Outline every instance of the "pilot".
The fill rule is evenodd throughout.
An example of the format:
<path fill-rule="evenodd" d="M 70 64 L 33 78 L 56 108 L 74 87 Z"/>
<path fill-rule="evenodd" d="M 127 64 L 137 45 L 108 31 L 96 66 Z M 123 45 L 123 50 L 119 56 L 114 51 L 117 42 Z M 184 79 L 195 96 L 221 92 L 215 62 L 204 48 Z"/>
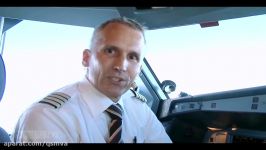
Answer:
<path fill-rule="evenodd" d="M 123 17 L 121 18 L 115 18 L 105 22 L 95 29 L 91 41 L 90 49 L 84 49 L 83 54 L 82 63 L 87 69 L 84 79 L 73 84 L 61 88 L 51 93 L 39 101 L 35 103 L 20 116 L 15 129 L 12 135 L 13 142 L 56 142 L 79 143 L 170 143 L 172 142 L 161 123 L 157 118 L 150 108 L 145 102 L 145 98 L 134 90 L 130 90 L 137 75 L 139 74 L 144 55 L 145 40 L 143 27 L 135 21 L 128 18 Z"/>

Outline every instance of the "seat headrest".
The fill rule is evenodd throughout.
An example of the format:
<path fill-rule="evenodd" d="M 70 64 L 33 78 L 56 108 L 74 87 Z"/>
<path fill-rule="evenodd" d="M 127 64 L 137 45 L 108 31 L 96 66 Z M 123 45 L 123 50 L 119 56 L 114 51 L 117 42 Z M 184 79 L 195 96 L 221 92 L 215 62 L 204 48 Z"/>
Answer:
<path fill-rule="evenodd" d="M 5 65 L 1 55 L 0 56 L 0 102 L 2 99 L 5 88 L 6 80 L 6 74 Z"/>

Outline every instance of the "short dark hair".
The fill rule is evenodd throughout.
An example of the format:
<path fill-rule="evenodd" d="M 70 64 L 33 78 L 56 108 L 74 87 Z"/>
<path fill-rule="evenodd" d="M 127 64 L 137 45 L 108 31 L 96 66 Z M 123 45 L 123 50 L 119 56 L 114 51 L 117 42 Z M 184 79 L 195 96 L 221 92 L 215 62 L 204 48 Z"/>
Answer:
<path fill-rule="evenodd" d="M 96 34 L 107 26 L 108 24 L 113 23 L 120 23 L 128 26 L 141 32 L 143 36 L 144 40 L 144 43 L 146 43 L 145 34 L 144 36 L 145 27 L 138 22 L 132 19 L 124 17 L 119 17 L 121 18 L 114 18 L 106 21 L 101 24 L 97 27 L 95 29 L 92 36 L 92 40 L 94 39 Z"/>

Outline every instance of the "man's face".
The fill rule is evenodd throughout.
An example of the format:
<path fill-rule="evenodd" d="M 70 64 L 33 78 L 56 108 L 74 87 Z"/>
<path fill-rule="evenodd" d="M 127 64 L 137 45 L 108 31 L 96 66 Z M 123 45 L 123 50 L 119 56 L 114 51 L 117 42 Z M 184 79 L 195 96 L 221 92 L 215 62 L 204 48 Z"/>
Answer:
<path fill-rule="evenodd" d="M 142 50 L 144 46 L 144 38 L 141 32 L 119 23 L 111 23 L 106 26 L 103 30 L 99 31 L 95 38 L 92 42 L 92 46 L 90 51 L 88 50 L 84 52 L 86 56 L 86 52 L 88 55 L 87 57 L 83 55 L 83 60 L 88 61 L 88 69 L 87 76 L 92 84 L 100 91 L 110 98 L 114 100 L 118 100 L 122 94 L 126 92 L 140 71 L 142 55 Z"/>

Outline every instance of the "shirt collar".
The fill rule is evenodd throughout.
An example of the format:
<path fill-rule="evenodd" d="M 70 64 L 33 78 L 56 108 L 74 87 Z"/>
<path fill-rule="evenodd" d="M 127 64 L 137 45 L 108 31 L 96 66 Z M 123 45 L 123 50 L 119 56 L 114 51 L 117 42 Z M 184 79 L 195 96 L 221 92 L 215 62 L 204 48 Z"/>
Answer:
<path fill-rule="evenodd" d="M 98 90 L 85 78 L 79 83 L 79 89 L 82 97 L 85 102 L 91 111 L 93 117 L 96 117 L 103 113 L 110 105 L 115 104 L 113 101 Z M 118 102 L 121 106 L 124 111 L 123 100 L 122 95 Z"/>

